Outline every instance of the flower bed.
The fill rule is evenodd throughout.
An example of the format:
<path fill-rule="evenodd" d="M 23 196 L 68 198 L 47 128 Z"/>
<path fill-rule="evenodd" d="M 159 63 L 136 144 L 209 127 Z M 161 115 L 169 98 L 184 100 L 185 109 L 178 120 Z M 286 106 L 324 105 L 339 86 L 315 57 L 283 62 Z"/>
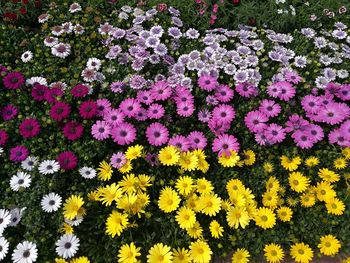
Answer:
<path fill-rule="evenodd" d="M 2 78 L 0 140 L 2 158 L 0 226 L 0 260 L 19 262 L 116 262 L 209 262 L 215 255 L 224 257 L 233 251 L 232 262 L 246 262 L 263 257 L 269 262 L 280 262 L 288 256 L 299 262 L 307 262 L 322 255 L 332 256 L 349 251 L 347 196 L 348 192 L 350 148 L 350 92 L 349 75 L 350 41 L 347 25 L 339 21 L 319 31 L 306 27 L 288 34 L 242 26 L 238 31 L 221 28 L 204 31 L 185 27 L 178 9 L 171 7 L 161 11 L 155 8 L 147 10 L 125 6 L 108 14 L 97 9 L 75 3 L 64 8 L 53 8 L 38 17 L 42 29 L 33 36 L 25 51 L 16 58 L 19 63 L 13 68 L 6 63 L 0 69 Z"/>

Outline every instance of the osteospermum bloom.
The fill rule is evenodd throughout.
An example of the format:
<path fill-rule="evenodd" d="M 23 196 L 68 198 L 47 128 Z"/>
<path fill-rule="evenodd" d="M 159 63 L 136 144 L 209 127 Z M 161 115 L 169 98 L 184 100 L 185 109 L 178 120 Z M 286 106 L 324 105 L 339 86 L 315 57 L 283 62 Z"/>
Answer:
<path fill-rule="evenodd" d="M 38 255 L 38 250 L 35 243 L 34 243 L 27 241 L 23 241 L 17 245 L 12 254 L 12 262 L 17 263 L 24 263 L 22 262 L 29 263 L 36 262 Z"/>
<path fill-rule="evenodd" d="M 191 257 L 194 263 L 203 263 L 210 262 L 212 255 L 213 254 L 209 246 L 206 242 L 201 240 L 197 240 L 197 241 L 191 243 L 189 248 Z"/>
<path fill-rule="evenodd" d="M 268 263 L 280 263 L 284 258 L 284 252 L 280 245 L 273 243 L 269 244 L 266 244 L 264 248 L 264 255 Z"/>
<path fill-rule="evenodd" d="M 160 209 L 166 213 L 172 212 L 172 211 L 176 210 L 181 200 L 179 196 L 176 191 L 169 187 L 166 187 L 162 189 L 158 200 L 158 205 Z"/>
<path fill-rule="evenodd" d="M 173 263 L 187 263 L 191 261 L 191 259 L 190 254 L 188 249 L 184 248 L 176 248 L 178 249 L 173 249 Z"/>
<path fill-rule="evenodd" d="M 196 221 L 196 217 L 195 212 L 191 209 L 187 207 L 184 206 L 184 207 L 179 208 L 175 217 L 176 220 L 180 227 L 180 228 L 185 229 L 187 229 L 193 227 Z"/>
<path fill-rule="evenodd" d="M 177 190 L 180 194 L 185 196 L 189 195 L 192 191 L 194 187 L 193 183 L 193 179 L 191 177 L 187 176 L 181 176 L 176 180 L 176 184 L 175 186 Z"/>
<path fill-rule="evenodd" d="M 111 131 L 111 135 L 114 141 L 115 142 L 120 145 L 127 145 L 133 142 L 136 138 L 136 130 L 134 126 L 131 124 L 126 122 L 114 127 Z"/>
<path fill-rule="evenodd" d="M 275 100 L 268 100 L 266 99 L 262 101 L 259 107 L 259 111 L 263 113 L 268 117 L 274 117 L 278 116 L 281 111 L 281 106 L 274 101 Z"/>
<path fill-rule="evenodd" d="M 70 220 L 74 219 L 78 214 L 82 212 L 83 207 L 82 207 L 84 203 L 83 198 L 77 195 L 71 195 L 65 202 L 63 209 L 63 211 L 64 217 Z"/>
<path fill-rule="evenodd" d="M 34 137 L 39 134 L 40 130 L 40 125 L 38 121 L 36 119 L 32 118 L 28 118 L 28 119 L 23 120 L 19 127 L 19 131 L 23 138 L 28 138 Z"/>
<path fill-rule="evenodd" d="M 232 258 L 232 263 L 248 263 L 249 261 L 250 255 L 249 251 L 243 248 L 239 248 L 233 253 Z"/>
<path fill-rule="evenodd" d="M 299 193 L 303 192 L 308 188 L 309 184 L 309 178 L 308 178 L 299 172 L 293 172 L 289 174 L 289 179 L 288 177 L 289 183 L 289 184 L 292 190 L 297 192 Z"/>
<path fill-rule="evenodd" d="M 56 243 L 56 252 L 59 256 L 64 258 L 65 259 L 73 257 L 77 252 L 79 250 L 80 242 L 79 238 L 73 234 L 66 234 L 62 236 L 61 236 L 59 240 Z"/>
<path fill-rule="evenodd" d="M 185 152 L 189 150 L 190 148 L 190 143 L 185 136 L 181 135 L 175 135 L 169 139 L 168 144 L 174 146 L 178 148 L 182 151 Z"/>
<path fill-rule="evenodd" d="M 125 244 L 121 246 L 118 252 L 118 262 L 121 263 L 136 263 L 137 261 L 137 257 L 141 256 L 140 249 L 141 251 L 141 248 L 134 246 L 136 245 L 132 242 L 129 244 Z"/>
<path fill-rule="evenodd" d="M 62 201 L 62 197 L 57 194 L 52 192 L 42 197 L 41 202 L 41 207 L 45 212 L 50 213 L 56 211 L 60 208 Z"/>
<path fill-rule="evenodd" d="M 108 217 L 106 221 L 106 232 L 107 234 L 112 236 L 113 238 L 116 235 L 120 236 L 124 229 L 128 226 L 129 223 L 128 219 L 128 215 L 126 214 L 119 213 L 118 211 L 114 210 Z"/>
<path fill-rule="evenodd" d="M 112 175 L 113 171 L 111 165 L 106 162 L 107 161 L 102 161 L 99 165 L 98 169 L 97 167 L 98 173 L 98 178 L 101 180 L 106 181 L 110 179 Z"/>
<path fill-rule="evenodd" d="M 81 84 L 77 84 L 77 85 L 73 87 L 70 91 L 71 95 L 75 98 L 81 98 L 86 96 L 89 92 L 89 87 L 85 85 Z"/>
<path fill-rule="evenodd" d="M 182 169 L 186 171 L 192 171 L 196 169 L 198 165 L 198 157 L 192 152 L 188 151 L 186 152 L 182 152 L 180 155 L 180 157 L 178 163 L 181 168 Z"/>
<path fill-rule="evenodd" d="M 236 115 L 233 107 L 229 105 L 223 104 L 214 108 L 212 114 L 212 118 L 217 122 L 220 124 L 227 123 L 231 123 L 235 116 Z"/>
<path fill-rule="evenodd" d="M 206 91 L 211 91 L 215 89 L 218 84 L 217 80 L 216 78 L 206 74 L 204 74 L 198 79 L 198 83 L 199 87 Z"/>
<path fill-rule="evenodd" d="M 343 214 L 345 209 L 345 207 L 344 203 L 340 199 L 333 197 L 328 199 L 327 198 L 326 204 L 327 212 L 330 214 L 336 215 L 338 216 Z"/>
<path fill-rule="evenodd" d="M 331 170 L 327 168 L 320 168 L 318 172 L 318 176 L 323 180 L 327 182 L 333 183 L 338 181 L 340 180 L 340 176 L 338 174 Z"/>
<path fill-rule="evenodd" d="M 236 90 L 239 95 L 243 97 L 249 98 L 250 97 L 257 96 L 258 94 L 258 90 L 257 86 L 251 83 L 247 82 L 241 82 L 243 83 L 238 83 L 237 87 L 236 85 Z M 237 74 L 244 74 L 243 77 L 245 74 L 244 70 Z"/>
<path fill-rule="evenodd" d="M 301 163 L 301 158 L 299 157 L 295 157 L 291 159 L 290 159 L 286 156 L 282 155 L 281 158 L 280 157 L 282 167 L 289 171 L 293 171 L 296 170 Z"/>
<path fill-rule="evenodd" d="M 291 246 L 290 250 L 290 254 L 291 256 L 296 262 L 301 263 L 307 263 L 311 261 L 313 257 L 313 252 L 309 245 L 302 242 L 303 243 L 297 243 Z"/>
<path fill-rule="evenodd" d="M 19 72 L 9 72 L 3 79 L 3 83 L 5 87 L 5 88 L 10 89 L 19 89 L 25 82 L 24 76 Z"/>
<path fill-rule="evenodd" d="M 292 218 L 293 212 L 291 208 L 285 206 L 281 206 L 283 207 L 278 208 L 277 213 L 279 219 L 284 222 L 289 222 Z"/>
<path fill-rule="evenodd" d="M 255 133 L 258 132 L 262 132 L 267 126 L 265 122 L 269 121 L 268 120 L 268 117 L 263 113 L 259 111 L 251 111 L 246 115 L 244 120 L 245 124 L 248 128 L 250 131 Z"/>
<path fill-rule="evenodd" d="M 73 141 L 79 139 L 82 135 L 84 131 L 84 126 L 81 124 L 75 121 L 70 121 L 66 123 L 63 128 L 63 133 L 66 138 Z"/>
<path fill-rule="evenodd" d="M 108 138 L 109 138 L 111 132 L 111 128 L 109 124 L 105 121 L 96 121 L 96 122 L 91 128 L 91 133 L 95 139 L 100 140 L 104 140 Z"/>
<path fill-rule="evenodd" d="M 224 167 L 233 167 L 237 164 L 240 159 L 240 157 L 237 153 L 236 151 L 230 150 L 227 154 L 224 152 L 218 157 L 219 163 Z"/>
<path fill-rule="evenodd" d="M 91 100 L 86 100 L 88 101 L 84 101 L 79 107 L 79 113 L 82 118 L 86 119 L 90 119 L 96 116 L 97 112 L 97 105 L 95 101 Z"/>
<path fill-rule="evenodd" d="M 205 148 L 207 144 L 207 140 L 204 134 L 204 133 L 198 131 L 194 131 L 190 133 L 187 138 L 190 144 L 192 149 L 203 149 Z"/>
<path fill-rule="evenodd" d="M 0 254 L 0 261 L 4 259 L 6 256 L 8 252 L 9 247 L 9 243 L 5 238 L 1 236 L 0 239 L 0 245 L 1 249 Z"/>
<path fill-rule="evenodd" d="M 316 184 L 316 194 L 318 200 L 323 201 L 327 202 L 336 197 L 336 193 L 334 189 L 333 190 L 333 185 L 328 182 L 322 181 Z"/>
<path fill-rule="evenodd" d="M 257 208 L 254 218 L 256 225 L 264 229 L 268 229 L 274 227 L 274 226 L 276 223 L 276 217 L 274 211 L 271 209 L 263 207 L 262 207 L 258 209 Z"/>
<path fill-rule="evenodd" d="M 20 146 L 16 146 L 10 149 L 10 160 L 14 162 L 21 162 L 25 160 L 28 157 L 29 153 L 28 149 L 24 146 L 22 145 L 18 145 Z"/>
<path fill-rule="evenodd" d="M 147 256 L 147 263 L 171 263 L 173 258 L 173 253 L 172 255 L 171 247 L 168 246 L 163 244 L 164 243 L 158 243 L 154 245 L 150 249 Z"/>
<path fill-rule="evenodd" d="M 152 123 L 146 130 L 146 134 L 148 142 L 152 145 L 156 146 L 160 146 L 164 144 L 168 141 L 168 137 L 169 133 L 168 130 L 163 124 L 156 122 L 157 123 Z"/>
<path fill-rule="evenodd" d="M 330 234 L 331 235 L 326 235 L 321 237 L 320 240 L 320 242 L 317 247 L 321 250 L 320 251 L 323 255 L 330 256 L 334 256 L 338 253 L 341 246 L 341 245 L 338 239 L 334 236 Z"/>
<path fill-rule="evenodd" d="M 213 142 L 212 149 L 214 152 L 218 152 L 220 156 L 223 152 L 224 153 L 228 154 L 230 150 L 233 150 L 237 152 L 239 151 L 239 144 L 235 136 L 227 134 L 222 134 L 215 138 Z"/>
<path fill-rule="evenodd" d="M 50 112 L 50 116 L 53 120 L 57 121 L 61 121 L 69 116 L 71 109 L 70 105 L 64 102 L 58 101 L 51 107 Z"/>
<path fill-rule="evenodd" d="M 241 227 L 244 229 L 248 224 L 249 226 L 250 217 L 247 211 L 244 207 L 233 207 L 227 212 L 226 219 L 228 223 L 228 225 L 232 228 L 239 229 L 237 228 Z"/>
<path fill-rule="evenodd" d="M 209 229 L 211 233 L 211 235 L 212 237 L 217 239 L 218 238 L 222 237 L 223 236 L 224 228 L 216 221 L 218 220 L 212 220 L 210 224 Z"/>
<path fill-rule="evenodd" d="M 30 187 L 31 181 L 31 176 L 28 174 L 24 172 L 17 172 L 17 174 L 11 177 L 10 182 L 10 186 L 13 191 L 18 191 L 22 189 L 22 190 L 26 188 Z"/>
<path fill-rule="evenodd" d="M 18 111 L 18 110 L 14 105 L 10 104 L 7 105 L 1 108 L 0 113 L 2 117 L 5 121 L 8 121 L 12 119 L 17 115 Z"/>

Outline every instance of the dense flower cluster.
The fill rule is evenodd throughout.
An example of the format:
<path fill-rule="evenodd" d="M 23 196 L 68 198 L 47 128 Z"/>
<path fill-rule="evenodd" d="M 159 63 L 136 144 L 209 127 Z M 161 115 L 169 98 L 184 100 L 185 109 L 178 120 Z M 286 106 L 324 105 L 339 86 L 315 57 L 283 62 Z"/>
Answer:
<path fill-rule="evenodd" d="M 334 257 L 342 248 L 347 251 L 349 234 L 343 231 L 349 219 L 346 199 L 348 194 L 350 149 L 350 91 L 349 76 L 350 40 L 346 24 L 338 22 L 328 32 L 305 28 L 292 34 L 282 34 L 271 30 L 246 27 L 236 30 L 219 28 L 202 32 L 194 28 L 186 28 L 177 9 L 171 7 L 161 11 L 154 8 L 146 11 L 128 6 L 115 10 L 108 16 L 97 13 L 82 4 L 74 3 L 64 9 L 65 17 L 53 9 L 37 18 L 43 29 L 37 38 L 39 48 L 25 51 L 19 59 L 23 62 L 15 71 L 1 65 L 1 70 L 0 147 L 1 163 L 8 174 L 1 182 L 5 191 L 0 211 L 0 260 L 12 258 L 13 262 L 36 262 L 54 261 L 60 263 L 117 262 L 209 262 L 216 256 L 224 256 L 233 251 L 232 262 L 246 262 L 263 254 L 267 262 L 281 262 L 288 255 L 298 262 L 310 262 L 318 253 Z"/>

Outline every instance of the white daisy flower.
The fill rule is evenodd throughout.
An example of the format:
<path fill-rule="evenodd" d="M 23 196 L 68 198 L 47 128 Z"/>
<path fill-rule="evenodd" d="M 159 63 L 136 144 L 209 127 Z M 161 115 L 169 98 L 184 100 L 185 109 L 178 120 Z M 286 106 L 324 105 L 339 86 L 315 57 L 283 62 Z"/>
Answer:
<path fill-rule="evenodd" d="M 0 209 L 0 236 L 2 236 L 4 229 L 10 224 L 11 220 L 11 215 L 9 211 L 5 209 Z"/>
<path fill-rule="evenodd" d="M 24 242 L 18 244 L 14 250 L 12 254 L 12 259 L 14 263 L 31 263 L 36 261 L 38 255 L 37 254 L 38 251 L 36 247 L 36 244 L 28 241 L 22 241 Z"/>
<path fill-rule="evenodd" d="M 73 24 L 70 22 L 66 22 L 61 25 L 63 32 L 68 34 L 72 32 L 74 27 L 73 28 Z"/>
<path fill-rule="evenodd" d="M 59 209 L 62 203 L 62 197 L 57 194 L 52 192 L 44 196 L 43 197 L 41 201 L 41 206 L 44 211 L 48 213 L 50 213 Z"/>
<path fill-rule="evenodd" d="M 31 175 L 25 172 L 17 172 L 17 174 L 12 176 L 10 180 L 10 186 L 13 191 L 18 191 L 22 188 L 27 188 L 30 186 L 31 182 Z"/>
<path fill-rule="evenodd" d="M 96 80 L 96 71 L 94 69 L 90 68 L 86 68 L 82 71 L 81 76 L 82 76 L 84 81 L 88 82 L 92 82 L 92 81 Z"/>
<path fill-rule="evenodd" d="M 349 76 L 349 72 L 347 70 L 341 69 L 337 71 L 337 73 L 338 77 L 344 79 L 348 77 Z"/>
<path fill-rule="evenodd" d="M 83 216 L 81 216 L 77 215 L 77 216 L 72 219 L 73 220 L 65 219 L 63 220 L 68 224 L 72 226 L 76 226 L 80 225 L 80 224 L 83 220 L 84 219 Z"/>
<path fill-rule="evenodd" d="M 22 62 L 26 63 L 30 61 L 30 59 L 31 61 L 33 57 L 33 53 L 31 51 L 28 51 L 24 52 L 21 56 L 21 58 Z"/>
<path fill-rule="evenodd" d="M 73 234 L 66 234 L 62 236 L 61 236 L 59 240 L 56 243 L 56 252 L 58 255 L 59 256 L 64 258 L 65 259 L 70 258 L 74 256 L 78 250 L 80 245 L 79 240 L 80 239 Z"/>
<path fill-rule="evenodd" d="M 89 58 L 86 64 L 87 68 L 89 68 L 94 69 L 98 71 L 100 69 L 101 65 L 101 60 L 96 58 Z"/>
<path fill-rule="evenodd" d="M 0 147 L 0 157 L 4 151 L 2 147 Z"/>
<path fill-rule="evenodd" d="M 29 156 L 25 159 L 25 160 L 21 162 L 21 165 L 22 169 L 29 171 L 32 171 L 38 163 L 38 159 L 37 157 Z"/>
<path fill-rule="evenodd" d="M 306 67 L 307 63 L 307 58 L 304 56 L 296 56 L 294 59 L 294 65 L 299 68 L 302 68 Z"/>
<path fill-rule="evenodd" d="M 62 58 L 64 58 L 70 55 L 71 49 L 71 48 L 70 44 L 59 43 L 57 44 L 51 48 L 51 53 L 55 56 Z"/>
<path fill-rule="evenodd" d="M 8 242 L 4 237 L 0 236 L 0 261 L 2 261 L 4 259 L 8 252 L 9 244 Z"/>
<path fill-rule="evenodd" d="M 58 44 L 59 42 L 58 38 L 49 36 L 45 38 L 44 41 L 44 45 L 48 47 L 52 47 Z"/>
<path fill-rule="evenodd" d="M 79 169 L 79 172 L 82 177 L 87 179 L 91 179 L 95 177 L 96 177 L 96 172 L 93 168 L 89 167 L 81 167 L 83 168 Z"/>
<path fill-rule="evenodd" d="M 39 15 L 38 20 L 39 23 L 46 23 L 44 22 L 48 21 L 49 17 L 49 14 L 44 14 L 46 13 Z"/>
<path fill-rule="evenodd" d="M 27 208 L 25 207 L 23 208 L 15 208 L 10 210 L 10 213 L 11 217 L 10 222 L 8 226 L 16 226 L 21 220 L 23 211 Z"/>
<path fill-rule="evenodd" d="M 58 162 L 54 160 L 46 160 L 42 162 L 41 162 L 38 169 L 41 174 L 52 174 L 58 172 L 60 168 L 60 166 Z"/>
<path fill-rule="evenodd" d="M 77 34 L 83 34 L 85 31 L 84 27 L 79 24 L 76 24 L 74 27 L 74 33 Z"/>
<path fill-rule="evenodd" d="M 130 17 L 129 16 L 126 12 L 120 12 L 118 16 L 119 19 L 126 20 Z"/>
<path fill-rule="evenodd" d="M 40 77 L 32 77 L 26 80 L 26 84 L 29 85 L 34 86 L 35 84 L 39 84 L 47 86 L 47 82 L 46 78 Z"/>
<path fill-rule="evenodd" d="M 79 3 L 74 3 L 70 5 L 69 10 L 70 13 L 74 13 L 82 10 L 82 9 Z"/>

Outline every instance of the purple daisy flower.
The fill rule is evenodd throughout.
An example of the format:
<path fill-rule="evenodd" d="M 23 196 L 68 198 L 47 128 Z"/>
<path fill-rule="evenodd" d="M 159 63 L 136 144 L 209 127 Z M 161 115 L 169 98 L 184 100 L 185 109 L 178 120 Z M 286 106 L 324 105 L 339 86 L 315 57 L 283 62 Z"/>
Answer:
<path fill-rule="evenodd" d="M 12 73 L 8 73 L 3 79 L 3 83 L 5 87 L 5 88 L 10 89 L 18 89 L 25 83 L 25 79 L 23 75 L 19 72 L 10 72 Z"/>
<path fill-rule="evenodd" d="M 168 137 L 169 133 L 168 130 L 163 124 L 156 122 L 157 123 L 152 123 L 146 130 L 146 136 L 149 143 L 154 146 L 159 146 L 163 145 L 168 142 Z"/>
<path fill-rule="evenodd" d="M 141 107 L 140 106 L 140 110 L 138 111 L 136 116 L 135 117 L 136 120 L 140 121 L 144 121 L 148 119 L 147 110 L 145 108 Z"/>
<path fill-rule="evenodd" d="M 259 111 L 251 111 L 250 113 L 249 111 L 244 120 L 245 124 L 250 131 L 255 133 L 260 132 L 262 132 L 267 127 L 266 122 L 268 121 L 268 117 L 263 113 Z"/>
<path fill-rule="evenodd" d="M 96 100 L 97 110 L 97 116 L 104 116 L 105 113 L 111 110 L 111 102 L 107 99 L 98 99 Z"/>
<path fill-rule="evenodd" d="M 217 79 L 207 74 L 203 74 L 198 80 L 198 83 L 199 87 L 206 91 L 211 91 L 215 89 L 218 84 Z"/>
<path fill-rule="evenodd" d="M 311 138 L 314 142 L 317 142 L 322 140 L 324 136 L 324 132 L 322 128 L 320 126 L 313 124 L 311 124 L 307 126 L 306 127 L 304 130 L 306 135 Z"/>
<path fill-rule="evenodd" d="M 125 116 L 123 112 L 121 110 L 117 109 L 111 109 L 104 114 L 103 119 L 105 121 L 113 127 L 117 126 L 123 123 L 125 118 Z"/>
<path fill-rule="evenodd" d="M 96 102 L 92 100 L 87 100 L 89 101 L 84 101 L 79 107 L 79 113 L 82 118 L 86 119 L 90 119 L 95 117 L 97 113 L 97 106 Z"/>
<path fill-rule="evenodd" d="M 181 103 L 177 104 L 177 114 L 180 116 L 184 117 L 188 117 L 192 115 L 195 109 L 195 108 L 193 103 L 185 102 L 186 103 Z"/>
<path fill-rule="evenodd" d="M 5 146 L 6 143 L 9 137 L 6 131 L 4 130 L 0 130 L 0 146 Z"/>
<path fill-rule="evenodd" d="M 58 162 L 61 168 L 66 171 L 75 169 L 78 163 L 78 160 L 74 153 L 70 151 L 66 151 L 59 154 L 56 159 Z"/>
<path fill-rule="evenodd" d="M 159 104 L 155 103 L 154 103 L 150 105 L 147 111 L 147 117 L 150 119 L 159 119 L 164 116 L 165 110 L 163 106 Z"/>
<path fill-rule="evenodd" d="M 214 108 L 212 114 L 212 118 L 216 120 L 219 123 L 231 123 L 235 117 L 235 111 L 233 107 L 229 105 L 223 104 Z"/>
<path fill-rule="evenodd" d="M 16 146 L 10 149 L 10 160 L 14 162 L 21 162 L 25 160 L 28 157 L 29 153 L 28 149 L 24 146 L 22 145 L 18 145 L 20 146 Z"/>
<path fill-rule="evenodd" d="M 138 101 L 147 105 L 149 105 L 153 102 L 153 98 L 151 96 L 151 92 L 147 90 L 147 91 L 142 90 L 137 93 L 137 99 Z"/>
<path fill-rule="evenodd" d="M 156 154 L 148 153 L 146 156 L 146 160 L 152 167 L 155 166 L 159 166 L 160 162 L 159 164 L 158 154 Z"/>
<path fill-rule="evenodd" d="M 309 113 L 314 114 L 320 111 L 321 107 L 321 102 L 320 98 L 312 95 L 307 95 L 302 99 L 301 104 L 304 110 Z"/>
<path fill-rule="evenodd" d="M 344 101 L 349 101 L 350 99 L 350 84 L 343 84 L 342 86 L 341 84 L 338 90 L 335 94 L 338 98 Z"/>
<path fill-rule="evenodd" d="M 350 109 L 348 106 L 342 103 L 331 103 L 327 105 L 318 113 L 318 117 L 319 121 L 327 123 L 333 125 L 341 123 L 344 120 L 348 117 L 349 117 Z"/>
<path fill-rule="evenodd" d="M 294 115 L 291 115 L 286 123 L 286 132 L 292 132 L 301 129 L 303 130 L 304 129 L 309 125 L 309 122 L 304 119 L 300 116 L 296 114 L 292 114 Z"/>
<path fill-rule="evenodd" d="M 273 144 L 282 142 L 285 138 L 286 136 L 285 129 L 281 126 L 277 124 L 271 123 L 273 124 L 268 125 L 264 131 L 264 135 L 265 135 L 270 144 Z"/>
<path fill-rule="evenodd" d="M 126 98 L 120 103 L 119 108 L 126 116 L 131 118 L 136 116 L 141 107 L 141 105 L 139 101 L 137 99 L 133 98 Z"/>
<path fill-rule="evenodd" d="M 337 144 L 340 146 L 346 147 L 350 147 L 350 138 L 347 138 L 342 132 L 340 129 L 335 129 L 331 131 L 328 136 L 329 142 L 332 144 Z"/>
<path fill-rule="evenodd" d="M 208 123 L 211 118 L 212 118 L 212 114 L 211 113 L 208 109 L 205 109 L 198 112 L 198 120 L 204 123 Z"/>
<path fill-rule="evenodd" d="M 315 141 L 314 141 L 310 135 L 310 134 L 300 130 L 298 130 L 294 132 L 291 137 L 293 138 L 297 146 L 303 149 L 307 149 L 311 148 L 314 144 Z"/>
<path fill-rule="evenodd" d="M 294 84 L 298 84 L 302 78 L 301 78 L 297 72 L 293 71 L 287 71 L 285 75 L 285 79 L 289 82 Z"/>
<path fill-rule="evenodd" d="M 18 112 L 17 108 L 11 104 L 7 104 L 9 105 L 4 106 L 1 110 L 0 112 L 3 119 L 6 121 L 13 119 L 17 114 Z"/>
<path fill-rule="evenodd" d="M 172 94 L 172 90 L 168 82 L 164 81 L 158 81 L 151 87 L 150 91 L 151 95 L 154 100 L 160 100 L 162 101 L 168 99 Z"/>
<path fill-rule="evenodd" d="M 222 134 L 215 138 L 213 142 L 212 147 L 213 152 L 218 152 L 219 156 L 223 155 L 221 154 L 223 153 L 227 154 L 232 150 L 239 152 L 240 146 L 236 138 L 232 135 L 226 134 Z"/>
<path fill-rule="evenodd" d="M 168 145 L 171 145 L 177 147 L 182 151 L 184 152 L 189 150 L 191 145 L 190 144 L 190 143 L 185 136 L 181 135 L 176 135 L 169 139 Z"/>
<path fill-rule="evenodd" d="M 131 124 L 124 122 L 126 123 L 122 123 L 117 126 L 114 127 L 111 131 L 111 135 L 114 141 L 115 142 L 120 145 L 127 145 L 133 142 L 136 138 L 136 132 L 137 134 L 135 127 Z"/>
<path fill-rule="evenodd" d="M 207 140 L 205 136 L 202 132 L 198 131 L 192 131 L 187 137 L 188 140 L 190 144 L 192 149 L 203 149 L 205 148 L 207 144 Z"/>
<path fill-rule="evenodd" d="M 112 167 L 119 169 L 124 166 L 127 162 L 125 154 L 121 152 L 117 152 L 112 155 L 110 160 Z"/>
<path fill-rule="evenodd" d="M 100 140 L 104 140 L 108 138 L 109 138 L 111 132 L 111 128 L 109 124 L 105 121 L 96 121 L 96 123 L 92 126 L 91 131 L 91 133 L 95 139 Z"/>
<path fill-rule="evenodd" d="M 228 102 L 232 99 L 234 95 L 234 91 L 227 85 L 219 85 L 216 89 L 215 93 L 215 97 L 216 97 L 218 101 L 223 102 Z"/>
<path fill-rule="evenodd" d="M 114 82 L 110 84 L 110 88 L 112 92 L 117 93 L 121 93 L 125 90 L 126 84 L 123 82 Z"/>
<path fill-rule="evenodd" d="M 258 89 L 254 84 L 247 82 L 242 82 L 244 83 L 239 83 L 236 87 L 236 91 L 240 96 L 248 98 L 253 97 L 258 95 Z"/>
<path fill-rule="evenodd" d="M 259 111 L 260 111 L 266 115 L 268 117 L 274 117 L 278 116 L 281 111 L 281 106 L 273 100 L 264 99 L 261 103 L 259 107 Z"/>
<path fill-rule="evenodd" d="M 39 84 L 35 84 L 33 90 L 32 88 L 31 94 L 34 100 L 38 101 L 42 101 L 46 100 L 47 93 L 49 92 L 49 88 L 47 86 Z"/>
<path fill-rule="evenodd" d="M 38 121 L 36 119 L 32 118 L 28 118 L 28 119 L 23 120 L 19 127 L 19 132 L 23 138 L 29 138 L 34 137 L 38 135 L 40 131 L 40 125 Z"/>
<path fill-rule="evenodd" d="M 209 129 L 216 135 L 218 136 L 219 135 L 227 132 L 230 128 L 230 123 L 219 123 L 214 119 L 213 118 L 209 120 L 208 125 Z"/>

